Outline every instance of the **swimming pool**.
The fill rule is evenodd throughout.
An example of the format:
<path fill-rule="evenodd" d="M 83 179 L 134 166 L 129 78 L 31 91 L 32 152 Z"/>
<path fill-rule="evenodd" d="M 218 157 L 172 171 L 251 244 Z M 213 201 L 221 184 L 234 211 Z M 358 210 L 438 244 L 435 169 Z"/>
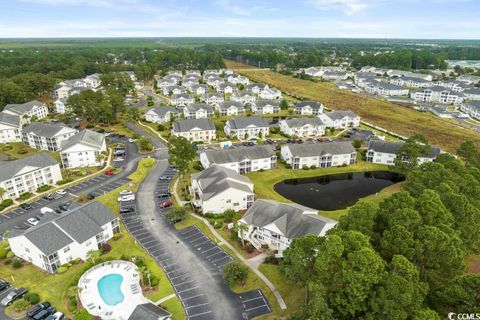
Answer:
<path fill-rule="evenodd" d="M 121 290 L 121 285 L 123 281 L 123 276 L 115 273 L 116 274 L 110 274 L 106 275 L 99 279 L 97 283 L 98 291 L 101 297 L 106 304 L 110 306 L 114 306 L 124 301 L 124 296 Z"/>

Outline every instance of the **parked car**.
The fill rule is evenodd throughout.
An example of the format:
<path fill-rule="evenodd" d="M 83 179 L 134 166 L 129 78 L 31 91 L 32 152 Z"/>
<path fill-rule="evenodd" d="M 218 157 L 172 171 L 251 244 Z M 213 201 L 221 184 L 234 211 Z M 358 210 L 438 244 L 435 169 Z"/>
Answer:
<path fill-rule="evenodd" d="M 160 208 L 167 208 L 172 206 L 173 204 L 174 203 L 170 200 L 168 200 L 164 201 L 164 202 L 160 204 Z"/>
<path fill-rule="evenodd" d="M 48 207 L 43 207 L 40 209 L 40 213 L 43 214 L 49 213 L 53 213 L 56 212 L 52 209 Z"/>
<path fill-rule="evenodd" d="M 122 196 L 125 195 L 129 195 L 133 194 L 133 192 L 129 190 L 123 190 L 118 194 Z"/>
<path fill-rule="evenodd" d="M 39 219 L 38 219 L 34 217 L 32 218 L 27 219 L 27 223 L 28 223 L 33 226 L 37 225 L 39 223 Z"/>
<path fill-rule="evenodd" d="M 166 198 L 170 197 L 170 193 L 161 193 L 156 197 L 161 198 Z"/>
<path fill-rule="evenodd" d="M 8 293 L 8 295 L 1 300 L 0 304 L 5 307 L 10 305 L 11 304 L 16 300 L 22 298 L 28 291 L 27 289 L 23 288 L 17 288 L 19 289 L 15 289 Z"/>
<path fill-rule="evenodd" d="M 38 313 L 32 317 L 35 320 L 43 320 L 47 318 L 48 316 L 53 315 L 56 311 L 57 310 L 53 307 L 49 307 L 47 308 L 42 310 Z"/>
<path fill-rule="evenodd" d="M 131 207 L 121 207 L 119 211 L 121 213 L 128 213 L 135 212 L 135 208 Z"/>
<path fill-rule="evenodd" d="M 53 314 L 48 316 L 48 317 L 44 319 L 47 320 L 60 320 L 64 319 L 64 317 L 63 313 L 59 312 L 57 312 Z"/>
<path fill-rule="evenodd" d="M 114 172 L 112 170 L 108 170 L 103 173 L 106 175 L 110 175 L 108 176 L 113 175 L 114 175 Z"/>
<path fill-rule="evenodd" d="M 164 181 L 169 181 L 173 178 L 172 177 L 168 176 L 162 176 L 158 179 Z"/>
<path fill-rule="evenodd" d="M 53 194 L 49 194 L 42 197 L 42 198 L 48 201 L 54 200 L 55 199 Z"/>
<path fill-rule="evenodd" d="M 36 305 L 30 309 L 27 313 L 27 316 L 32 317 L 37 314 L 41 311 L 50 307 L 52 305 L 47 301 L 40 304 Z"/>
<path fill-rule="evenodd" d="M 22 203 L 20 206 L 20 208 L 24 210 L 28 210 L 32 209 L 32 206 L 30 204 L 26 203 Z"/>
<path fill-rule="evenodd" d="M 61 204 L 60 204 L 58 208 L 63 211 L 67 211 L 70 205 L 70 203 L 63 203 Z"/>
<path fill-rule="evenodd" d="M 58 191 L 57 189 L 56 194 L 63 196 L 67 194 L 67 192 L 65 190 L 61 189 L 59 190 Z"/>
<path fill-rule="evenodd" d="M 63 211 L 57 208 L 53 210 L 56 212 L 54 213 L 61 214 L 62 212 Z"/>
<path fill-rule="evenodd" d="M 136 141 L 134 139 L 130 138 L 128 140 L 129 143 L 133 143 Z"/>
<path fill-rule="evenodd" d="M 2 292 L 8 288 L 9 286 L 10 288 L 10 284 L 6 281 L 2 279 L 0 279 L 0 292 Z"/>
<path fill-rule="evenodd" d="M 89 200 L 93 200 L 95 197 L 95 195 L 91 193 L 87 194 L 88 201 Z"/>
<path fill-rule="evenodd" d="M 129 195 L 125 195 L 118 197 L 118 201 L 121 202 L 125 202 L 134 201 L 135 199 L 135 195 L 133 194 L 127 194 Z"/>

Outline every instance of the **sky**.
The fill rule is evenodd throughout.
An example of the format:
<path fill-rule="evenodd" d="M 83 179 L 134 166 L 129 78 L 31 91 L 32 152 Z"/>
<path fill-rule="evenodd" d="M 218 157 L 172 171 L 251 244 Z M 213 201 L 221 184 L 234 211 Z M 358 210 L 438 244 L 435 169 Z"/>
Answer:
<path fill-rule="evenodd" d="M 0 38 L 35 37 L 292 37 L 395 38 L 448 39 L 480 39 L 480 0 L 297 0 L 293 1 L 281 0 L 184 0 L 180 1 L 166 0 L 0 0 Z"/>

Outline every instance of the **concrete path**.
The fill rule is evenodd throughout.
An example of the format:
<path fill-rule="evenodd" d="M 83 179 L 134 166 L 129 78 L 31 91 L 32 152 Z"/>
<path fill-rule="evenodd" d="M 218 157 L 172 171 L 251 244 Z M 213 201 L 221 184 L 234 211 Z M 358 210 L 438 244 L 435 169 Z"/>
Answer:
<path fill-rule="evenodd" d="M 156 305 L 158 305 L 165 301 L 169 300 L 177 296 L 175 295 L 177 294 L 173 294 L 169 295 L 155 302 Z"/>

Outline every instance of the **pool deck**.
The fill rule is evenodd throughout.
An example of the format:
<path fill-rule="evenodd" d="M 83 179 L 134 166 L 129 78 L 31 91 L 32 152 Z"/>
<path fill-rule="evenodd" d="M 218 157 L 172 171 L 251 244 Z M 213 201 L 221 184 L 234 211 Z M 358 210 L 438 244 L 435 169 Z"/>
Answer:
<path fill-rule="evenodd" d="M 93 267 L 83 274 L 78 283 L 80 300 L 84 308 L 86 308 L 91 315 L 97 316 L 105 320 L 127 320 L 133 312 L 137 305 L 151 302 L 143 296 L 142 290 L 140 284 L 140 274 L 137 267 L 134 263 L 118 260 L 106 262 Z M 123 301 L 111 306 L 105 303 L 100 294 L 97 283 L 103 277 L 111 274 L 118 274 L 122 276 L 123 280 L 121 284 L 120 289 L 124 297 Z"/>

